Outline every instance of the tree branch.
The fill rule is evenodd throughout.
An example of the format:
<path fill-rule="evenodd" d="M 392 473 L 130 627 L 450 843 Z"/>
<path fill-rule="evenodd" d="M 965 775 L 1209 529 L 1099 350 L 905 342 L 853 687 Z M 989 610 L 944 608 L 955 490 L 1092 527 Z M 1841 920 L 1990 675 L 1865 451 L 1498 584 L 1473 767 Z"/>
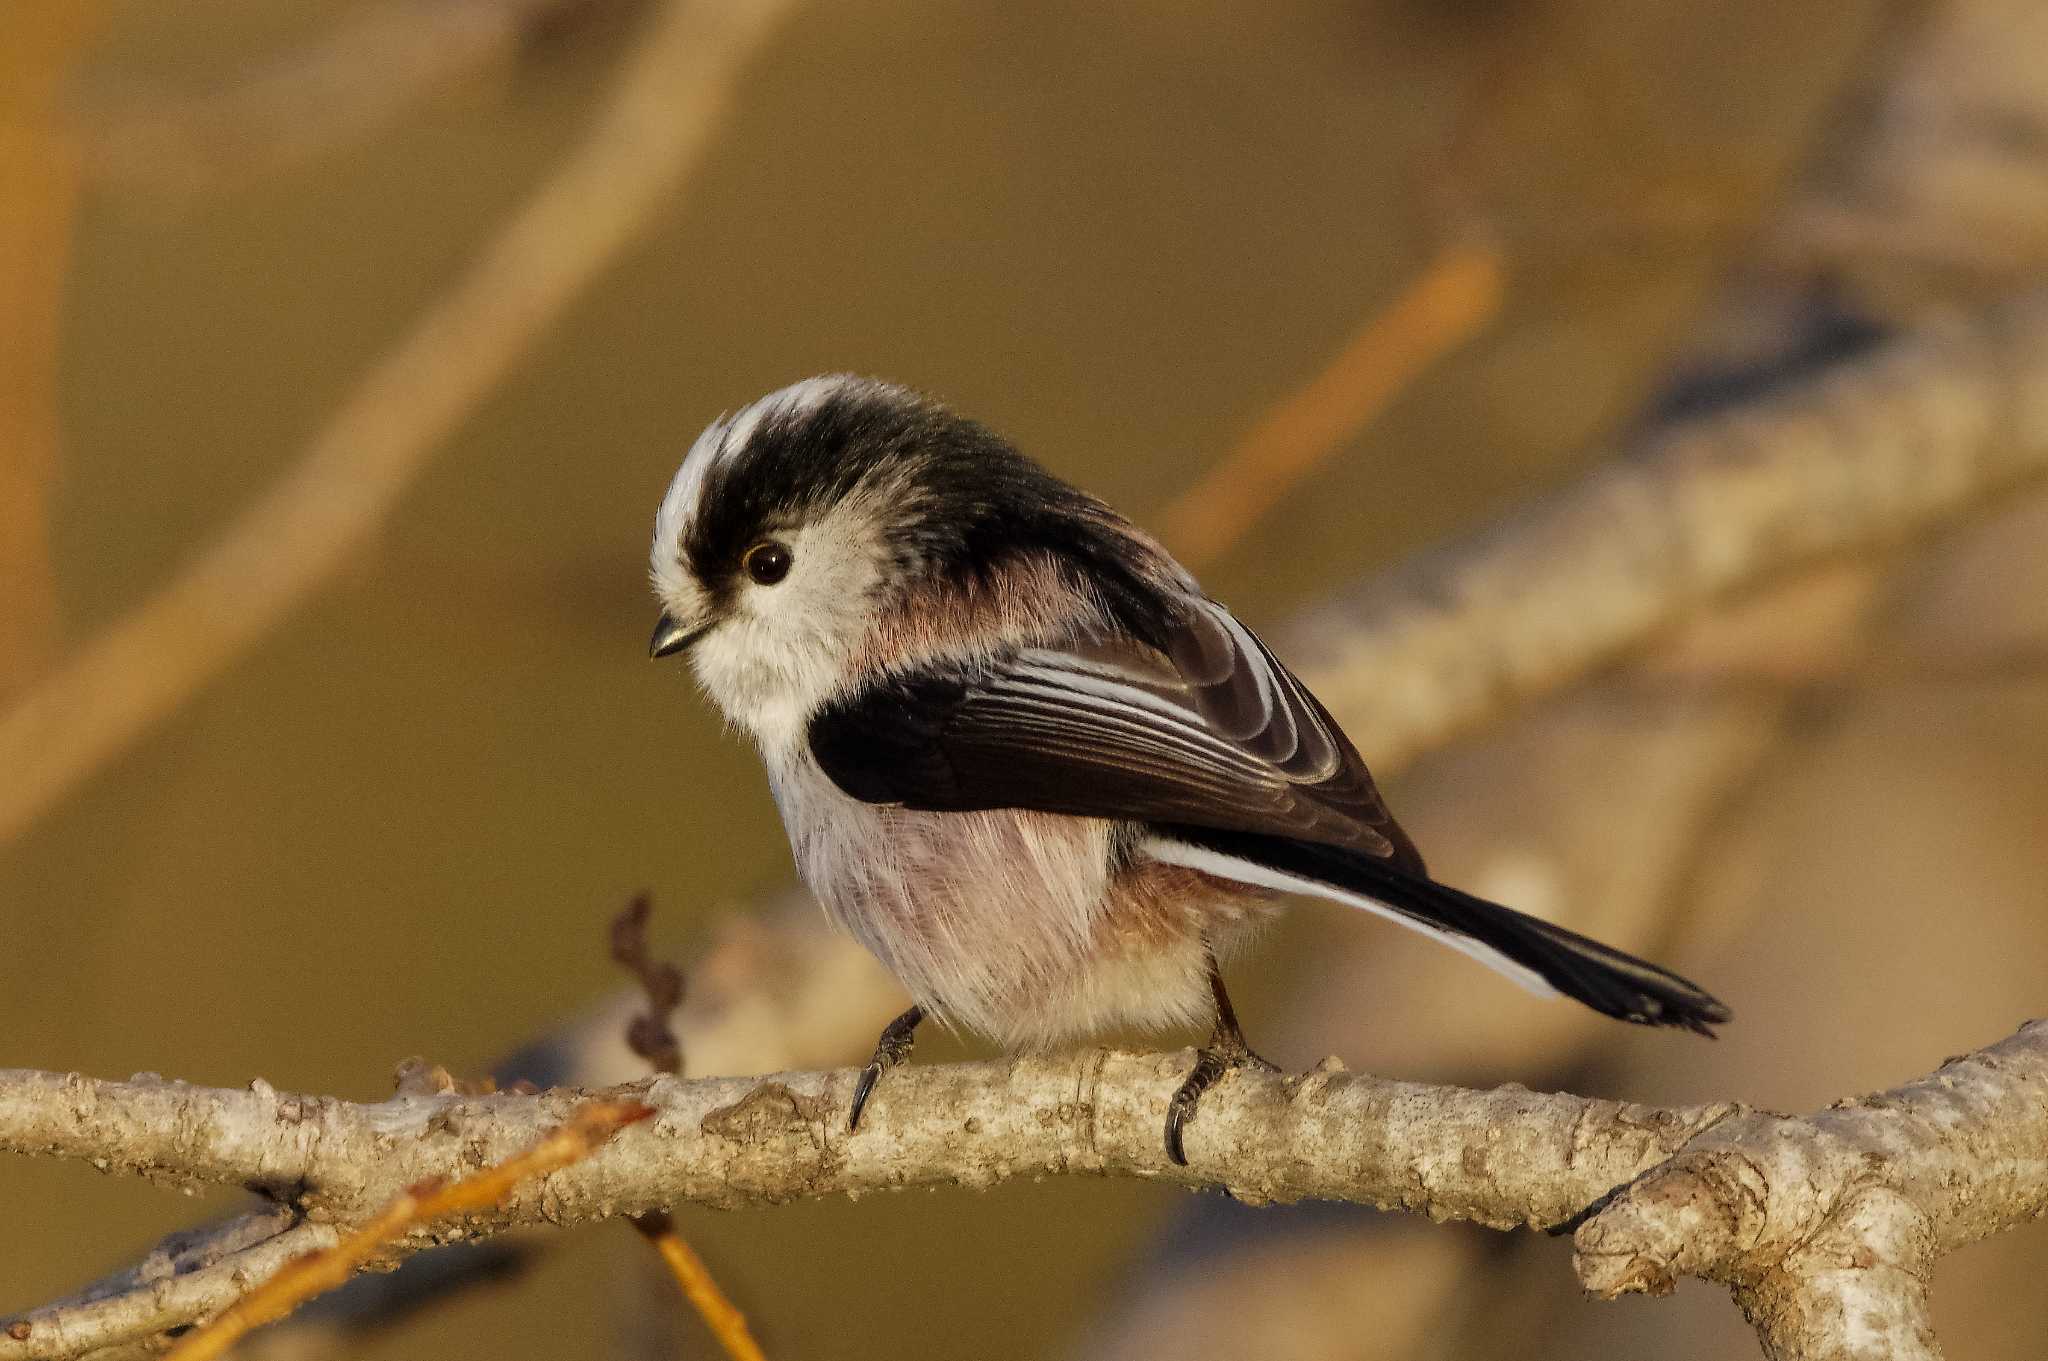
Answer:
<path fill-rule="evenodd" d="M 1805 1120 L 1751 1113 L 1723 1122 L 1633 1185 L 1577 1232 L 1577 1266 L 1586 1287 L 1607 1298 L 1629 1292 L 1667 1293 L 1681 1274 L 1729 1283 L 1772 1357 L 1935 1358 L 1927 1287 L 1935 1260 L 1946 1253 L 2048 1212 L 2048 1021 L 2035 1021 L 1999 1045 L 1947 1062 L 1934 1074 L 1882 1095 L 1843 1101 Z"/>
<path fill-rule="evenodd" d="M 0 1358 L 72 1358 L 153 1336 L 225 1310 L 297 1257 L 331 1248 L 342 1236 L 333 1225 L 305 1223 L 277 1232 L 244 1248 L 185 1266 L 181 1273 L 155 1277 L 125 1290 L 76 1301 L 63 1301 L 0 1321 Z"/>
<path fill-rule="evenodd" d="M 518 1188 L 498 1205 L 392 1245 L 394 1255 L 519 1227 L 631 1216 L 684 1203 L 733 1208 L 923 1186 L 984 1187 L 1020 1177 L 1078 1174 L 1137 1177 L 1224 1188 L 1244 1201 L 1343 1200 L 1502 1227 L 1558 1228 L 1625 1188 L 1577 1231 L 1578 1267 L 1587 1286 L 1603 1295 L 1667 1288 L 1681 1273 L 1731 1283 L 1775 1356 L 1924 1355 L 1926 1274 L 1940 1254 L 2043 1213 L 2048 1196 L 2048 1022 L 2033 1022 L 2009 1039 L 1902 1088 L 1796 1120 L 1728 1105 L 1657 1108 L 1507 1087 L 1485 1092 L 1350 1075 L 1332 1061 L 1298 1077 L 1238 1071 L 1209 1095 L 1189 1135 L 1185 1169 L 1166 1160 L 1162 1115 L 1192 1056 L 1107 1052 L 899 1069 L 879 1089 L 858 1135 L 843 1129 L 853 1070 L 752 1078 L 656 1079 L 609 1094 L 646 1101 L 658 1114 L 584 1162 Z M 289 1257 L 282 1243 L 362 1221 L 410 1184 L 502 1161 L 572 1116 L 586 1093 L 406 1096 L 373 1105 L 278 1093 L 260 1082 L 242 1091 L 11 1070 L 0 1074 L 0 1150 L 70 1158 L 172 1184 L 215 1183 L 260 1187 L 299 1206 L 309 1222 L 174 1283 L 199 1313 L 222 1302 L 210 1283 L 226 1267 L 252 1285 Z M 102 1319 L 162 1328 L 167 1311 L 142 1312 L 118 1299 L 96 1303 L 93 1326 L 49 1311 L 0 1325 L 0 1359 L 67 1356 L 129 1336 Z"/>
<path fill-rule="evenodd" d="M 1069 1056 L 902 1068 L 875 1092 L 875 1130 L 843 1133 L 854 1073 L 846 1069 L 751 1078 L 656 1079 L 615 1089 L 656 1107 L 657 1119 L 588 1162 L 513 1195 L 474 1229 L 572 1223 L 694 1203 L 726 1209 L 917 1186 L 986 1186 L 1021 1176 L 1080 1172 L 1165 1178 L 1189 1185 L 1220 1185 L 1249 1200 L 1343 1199 L 1508 1227 L 1556 1225 L 1735 1109 L 1729 1106 L 1665 1112 L 1508 1088 L 1490 1092 L 1437 1088 L 1346 1073 L 1331 1063 L 1301 1078 L 1233 1077 L 1227 1098 L 1203 1106 L 1184 1170 L 1167 1161 L 1160 1133 L 1167 1099 L 1185 1077 L 1191 1054 L 1090 1051 Z M 260 1082 L 245 1091 L 12 1070 L 0 1073 L 0 1150 L 89 1160 L 104 1170 L 169 1183 L 242 1185 L 296 1200 L 314 1220 L 355 1222 L 416 1181 L 503 1159 L 566 1119 L 585 1093 L 403 1096 L 374 1105 L 278 1093 Z"/>
<path fill-rule="evenodd" d="M 1999 492 L 2048 471 L 2048 296 L 2038 294 L 1963 321 L 1928 327 L 1831 366 L 1815 378 L 1659 431 L 1579 481 L 1475 536 L 1373 578 L 1307 614 L 1287 635 L 1287 655 L 1375 765 L 1391 769 L 1537 694 L 1559 689 L 1719 597 L 1828 556 L 1880 548 L 1929 531 Z"/>

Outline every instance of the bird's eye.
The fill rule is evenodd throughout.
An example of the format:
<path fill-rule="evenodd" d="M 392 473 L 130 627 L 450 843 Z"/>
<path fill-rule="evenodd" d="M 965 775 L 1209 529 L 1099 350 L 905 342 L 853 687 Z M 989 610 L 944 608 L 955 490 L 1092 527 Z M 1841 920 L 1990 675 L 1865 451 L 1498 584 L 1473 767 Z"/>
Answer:
<path fill-rule="evenodd" d="M 748 549 L 742 559 L 742 564 L 753 581 L 762 585 L 773 585 L 784 579 L 793 564 L 793 556 L 788 547 L 775 541 L 763 541 Z"/>

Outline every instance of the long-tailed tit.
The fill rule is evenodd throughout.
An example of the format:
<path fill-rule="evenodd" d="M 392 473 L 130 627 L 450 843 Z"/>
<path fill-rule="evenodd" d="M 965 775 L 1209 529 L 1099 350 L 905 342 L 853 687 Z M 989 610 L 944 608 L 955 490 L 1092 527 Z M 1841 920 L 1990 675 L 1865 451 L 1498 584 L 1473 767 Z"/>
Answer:
<path fill-rule="evenodd" d="M 985 428 L 910 390 L 836 375 L 799 382 L 710 425 L 692 446 L 658 510 L 650 564 L 662 611 L 650 647 L 657 658 L 689 650 L 701 683 L 726 716 L 757 741 L 803 878 L 832 915 L 903 981 L 917 1003 L 885 1031 L 853 1099 L 853 1123 L 879 1075 L 908 1054 L 915 1027 L 929 1015 L 1015 1047 L 1040 1048 L 1116 1026 L 1160 1028 L 1214 1019 L 1214 1035 L 1167 1111 L 1166 1146 L 1176 1160 L 1201 1093 L 1229 1067 L 1257 1060 L 1240 1034 L 1216 964 L 1295 892 L 1336 900 L 1421 931 L 1543 993 L 1562 993 L 1614 1018 L 1706 1032 L 1730 1012 L 1688 980 L 1562 928 L 1437 883 L 1379 795 L 1360 755 L 1309 690 L 1153 539 L 1098 500 L 1058 480 Z"/>

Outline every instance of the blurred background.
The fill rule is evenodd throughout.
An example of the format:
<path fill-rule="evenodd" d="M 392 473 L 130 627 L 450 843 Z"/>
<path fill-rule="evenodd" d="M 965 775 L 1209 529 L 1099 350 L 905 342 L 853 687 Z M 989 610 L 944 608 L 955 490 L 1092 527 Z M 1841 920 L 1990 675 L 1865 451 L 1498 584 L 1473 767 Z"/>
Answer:
<path fill-rule="evenodd" d="M 2027 289 L 2048 267 L 2048 17 L 2029 0 L 1783 5 L 1769 1 L 798 4 L 735 55 L 704 147 L 567 307 L 510 344 L 503 379 L 458 402 L 386 518 L 229 667 L 28 818 L 0 848 L 0 1064 L 379 1097 L 410 1053 L 474 1073 L 618 987 L 604 927 L 635 891 L 654 892 L 657 945 L 687 963 L 790 880 L 789 855 L 757 764 L 673 668 L 646 664 L 645 544 L 655 502 L 692 436 L 717 413 L 814 371 L 856 369 L 934 391 L 1144 522 L 1186 527 L 1185 498 L 1273 410 L 1451 259 L 1484 262 L 1474 304 L 1356 432 L 1248 493 L 1200 545 L 1205 583 L 1282 648 L 1317 646 L 1301 608 L 1555 488 L 1650 430 Z M 1302 908 L 1232 978 L 1253 1043 L 1289 1067 L 1322 1057 L 1411 1078 L 1550 1086 L 1654 1102 L 1735 1098 L 1793 1111 L 1900 1081 L 2002 1036 L 2048 1000 L 2048 501 L 2010 498 L 1942 536 L 1778 581 L 1394 778 L 1390 797 L 1443 877 L 1655 956 L 1727 997 L 1739 1018 L 1712 1047 L 1536 1002 L 1456 957 L 1335 909 Z M 0 708 L 158 591 L 315 448 L 327 423 L 582 139 L 664 7 L 603 0 L 11 0 L 0 12 Z M 1156 1186 L 1073 1181 L 677 1218 L 777 1357 L 1736 1357 L 1756 1344 L 1719 1290 L 1603 1306 L 1579 1299 L 1565 1242 L 1315 1207 L 1258 1212 Z M 548 1238 L 528 1271 L 351 1346 L 362 1357 L 713 1353 L 647 1274 L 635 1235 L 611 1226 Z M 52 1299 L 231 1198 L 197 1203 L 75 1166 L 0 1161 L 0 1313 Z M 2037 1356 L 2048 1232 L 2036 1227 L 1949 1258 L 1936 1285 L 1942 1332 L 1957 1355 Z M 864 1055 L 887 998 L 848 1016 L 816 1063 Z"/>

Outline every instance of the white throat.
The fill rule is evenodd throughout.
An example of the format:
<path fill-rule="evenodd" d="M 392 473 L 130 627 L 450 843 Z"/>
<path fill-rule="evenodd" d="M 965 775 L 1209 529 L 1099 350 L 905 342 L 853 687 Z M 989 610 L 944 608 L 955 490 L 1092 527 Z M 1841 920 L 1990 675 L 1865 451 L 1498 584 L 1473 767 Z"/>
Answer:
<path fill-rule="evenodd" d="M 868 519 L 850 504 L 821 521 L 777 536 L 791 548 L 795 565 L 786 580 L 768 587 L 741 581 L 728 616 L 693 647 L 692 658 L 699 681 L 730 722 L 750 733 L 765 752 L 779 752 L 800 740 L 812 714 L 855 682 L 858 659 L 872 627 L 872 599 L 879 575 Z"/>

